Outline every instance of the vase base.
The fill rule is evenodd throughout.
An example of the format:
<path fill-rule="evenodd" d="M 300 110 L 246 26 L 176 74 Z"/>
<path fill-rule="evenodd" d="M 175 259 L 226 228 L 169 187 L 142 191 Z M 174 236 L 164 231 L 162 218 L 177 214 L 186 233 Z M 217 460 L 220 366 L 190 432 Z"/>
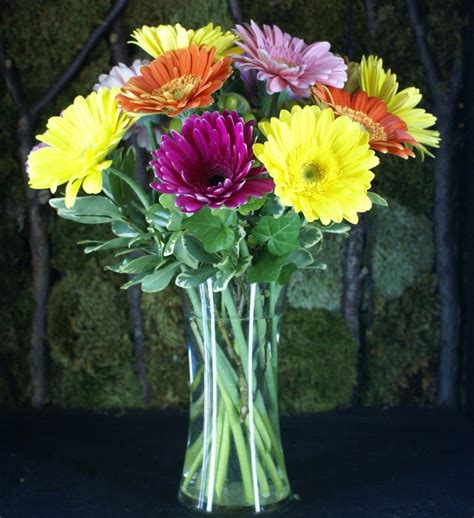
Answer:
<path fill-rule="evenodd" d="M 291 494 L 278 501 L 261 505 L 259 510 L 257 511 L 254 506 L 242 506 L 220 505 L 213 505 L 212 510 L 208 512 L 205 502 L 200 502 L 192 498 L 186 494 L 180 491 L 178 495 L 178 500 L 183 506 L 197 514 L 204 515 L 219 515 L 234 516 L 239 517 L 254 516 L 264 514 L 269 514 L 283 509 L 291 502 L 292 498 Z"/>

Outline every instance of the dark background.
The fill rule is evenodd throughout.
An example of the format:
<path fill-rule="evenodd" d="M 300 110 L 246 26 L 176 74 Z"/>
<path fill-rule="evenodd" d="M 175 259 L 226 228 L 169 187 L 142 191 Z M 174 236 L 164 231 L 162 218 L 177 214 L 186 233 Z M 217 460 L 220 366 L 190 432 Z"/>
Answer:
<path fill-rule="evenodd" d="M 469 24 L 470 6 L 457 0 L 409 1 L 393 0 L 359 1 L 286 0 L 227 2 L 223 0 L 133 0 L 111 4 L 108 0 L 38 0 L 31 2 L 8 0 L 1 7 L 2 67 L 6 81 L 0 82 L 1 119 L 0 132 L 0 247 L 0 407 L 45 406 L 96 409 L 130 407 L 187 407 L 187 361 L 179 296 L 174 289 L 152 296 L 118 289 L 123 279 L 103 270 L 108 258 L 85 256 L 75 242 L 107 234 L 107 228 L 82 226 L 54 217 L 47 205 L 47 194 L 27 191 L 21 165 L 33 142 L 32 135 L 42 132 L 48 116 L 58 113 L 78 95 L 88 95 L 99 74 L 108 71 L 113 64 L 140 56 L 138 47 L 125 45 L 131 31 L 138 26 L 180 22 L 186 27 L 198 27 L 212 21 L 231 28 L 240 8 L 244 20 L 279 24 L 285 30 L 308 41 L 329 40 L 334 51 L 358 60 L 365 52 L 383 56 L 385 65 L 397 73 L 401 88 L 415 84 L 424 92 L 423 107 L 437 114 L 443 142 L 434 159 L 408 161 L 385 156 L 376 172 L 375 190 L 389 199 L 390 209 L 375 208 L 346 241 L 329 241 L 322 257 L 329 265 L 326 274 L 295 275 L 288 290 L 287 312 L 283 323 L 280 380 L 281 408 L 286 412 L 313 412 L 353 406 L 448 406 L 473 411 L 473 323 L 468 301 L 473 290 L 473 110 L 471 100 L 473 89 L 472 28 Z M 112 6 L 118 16 L 105 27 Z"/>

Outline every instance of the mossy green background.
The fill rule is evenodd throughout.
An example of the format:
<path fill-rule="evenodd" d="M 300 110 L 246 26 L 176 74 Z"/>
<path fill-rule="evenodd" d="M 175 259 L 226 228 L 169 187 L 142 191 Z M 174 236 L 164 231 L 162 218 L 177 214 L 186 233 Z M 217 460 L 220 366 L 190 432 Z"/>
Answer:
<path fill-rule="evenodd" d="M 368 405 L 428 404 L 435 403 L 437 361 L 438 307 L 432 232 L 432 161 L 406 161 L 386 158 L 377 170 L 376 190 L 391 199 L 391 210 L 378 209 L 370 216 L 373 289 L 372 325 L 368 329 L 366 358 L 357 373 L 356 348 L 340 315 L 341 273 L 341 239 L 326 243 L 323 254 L 329 266 L 326 274 L 296 275 L 288 291 L 288 310 L 282 324 L 281 368 L 280 372 L 282 409 L 289 412 L 326 410 L 349 405 L 357 376 L 363 380 L 359 402 Z M 50 227 L 54 281 L 48 307 L 47 341 L 50 361 L 51 403 L 60 407 L 142 407 L 139 384 L 134 370 L 132 344 L 127 319 L 127 299 L 116 278 L 103 270 L 106 258 L 85 256 L 75 242 L 106 232 L 106 228 L 80 226 L 51 216 Z M 0 293 L 0 405 L 19 406 L 28 404 L 30 393 L 28 374 L 28 347 L 31 279 L 24 191 L 15 140 L 16 110 L 4 84 L 0 83 L 2 123 L 0 127 L 0 157 L 2 185 L 0 192 Z M 402 87 L 414 82 L 425 92 L 427 88 L 402 0 L 378 2 L 379 26 L 375 39 L 368 36 L 363 0 L 352 2 L 352 38 L 348 38 L 349 21 L 347 1 L 289 0 L 262 2 L 242 1 L 244 17 L 278 25 L 307 41 L 329 40 L 336 52 L 350 52 L 355 59 L 370 50 L 384 56 L 387 65 L 398 72 Z M 36 100 L 66 68 L 110 7 L 110 0 L 38 0 L 33 3 L 10 0 L 3 5 L 0 27 L 8 53 L 18 67 L 27 100 Z M 187 403 L 187 359 L 179 296 L 174 288 L 162 294 L 143 296 L 151 407 L 184 407 Z M 225 0 L 164 0 L 131 0 L 122 20 L 126 33 L 141 25 L 179 22 L 188 27 L 197 27 L 211 21 L 230 27 L 233 23 Z M 102 40 L 76 78 L 43 113 L 36 129 L 40 133 L 48 117 L 61 111 L 77 94 L 87 94 L 100 73 L 108 70 L 112 63 L 108 41 Z M 425 18 L 429 39 L 438 42 L 435 54 L 441 65 L 448 64 L 461 45 L 454 26 L 462 23 L 453 13 L 449 29 L 441 22 L 457 2 L 425 2 Z"/>

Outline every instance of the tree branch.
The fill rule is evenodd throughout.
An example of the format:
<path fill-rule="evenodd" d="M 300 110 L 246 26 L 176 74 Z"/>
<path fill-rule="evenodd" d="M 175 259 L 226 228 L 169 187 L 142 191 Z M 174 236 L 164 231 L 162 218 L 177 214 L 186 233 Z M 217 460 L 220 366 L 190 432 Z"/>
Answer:
<path fill-rule="evenodd" d="M 425 71 L 426 75 L 433 96 L 436 100 L 440 95 L 439 87 L 439 81 L 436 64 L 429 45 L 427 41 L 424 26 L 421 20 L 417 0 L 406 0 L 407 9 L 410 22 L 415 35 L 417 45 L 419 52 L 422 65 Z"/>
<path fill-rule="evenodd" d="M 0 68 L 8 89 L 21 116 L 28 112 L 28 107 L 25 99 L 23 93 L 19 76 L 13 62 L 8 58 L 7 58 L 3 42 L 0 38 Z"/>
<path fill-rule="evenodd" d="M 458 186 L 454 160 L 456 133 L 456 105 L 462 83 L 463 72 L 461 60 L 456 60 L 450 73 L 450 88 L 446 94 L 442 95 L 440 82 L 437 72 L 437 66 L 428 43 L 416 0 L 406 0 L 411 27 L 415 35 L 421 62 L 424 68 L 435 103 L 434 112 L 438 119 L 437 125 L 442 137 L 440 148 L 437 152 L 434 164 L 434 219 L 436 254 L 436 269 L 441 306 L 440 311 L 440 328 L 438 400 L 440 404 L 450 407 L 457 407 L 458 397 L 460 353 L 460 316 L 461 304 L 459 287 L 460 283 L 458 243 L 459 238 L 456 205 Z"/>
<path fill-rule="evenodd" d="M 367 28 L 370 35 L 373 40 L 377 31 L 378 22 L 376 13 L 375 0 L 365 0 L 365 6 L 367 21 Z"/>
<path fill-rule="evenodd" d="M 236 24 L 238 24 L 242 23 L 243 18 L 239 0 L 229 0 L 229 6 L 231 13 L 233 19 Z"/>
<path fill-rule="evenodd" d="M 117 0 L 111 8 L 103 21 L 92 33 L 86 44 L 61 76 L 54 80 L 51 86 L 42 97 L 33 104 L 30 110 L 33 118 L 59 94 L 70 81 L 82 68 L 88 55 L 92 52 L 100 39 L 104 36 L 120 13 L 124 10 L 127 5 L 127 0 Z"/>

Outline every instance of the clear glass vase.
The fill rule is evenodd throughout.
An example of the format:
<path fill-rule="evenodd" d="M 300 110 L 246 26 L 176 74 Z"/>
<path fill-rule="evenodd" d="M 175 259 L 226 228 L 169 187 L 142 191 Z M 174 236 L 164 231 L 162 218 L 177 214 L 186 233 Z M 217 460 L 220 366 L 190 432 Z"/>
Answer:
<path fill-rule="evenodd" d="M 233 513 L 238 516 L 272 511 L 290 501 L 291 495 L 280 436 L 277 391 L 277 375 L 279 324 L 282 306 L 282 287 L 275 284 L 249 284 L 237 279 L 219 291 L 210 279 L 196 288 L 184 290 L 186 317 L 189 335 L 189 360 L 191 401 L 188 441 L 179 495 L 180 502 L 193 510 L 208 513 Z"/>

